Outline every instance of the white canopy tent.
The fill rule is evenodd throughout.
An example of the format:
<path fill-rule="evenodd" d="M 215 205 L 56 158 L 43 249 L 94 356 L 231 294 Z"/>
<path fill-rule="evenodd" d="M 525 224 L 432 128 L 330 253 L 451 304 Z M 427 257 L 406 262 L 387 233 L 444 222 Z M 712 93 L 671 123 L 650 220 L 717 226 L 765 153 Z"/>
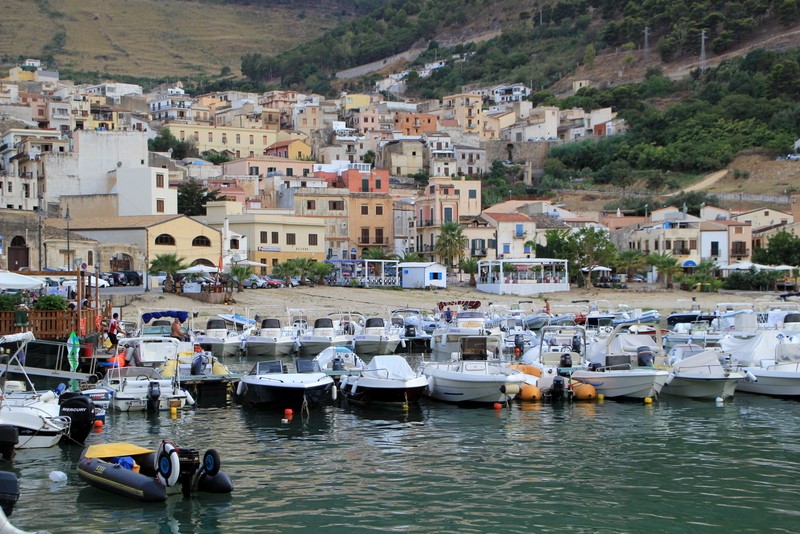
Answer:
<path fill-rule="evenodd" d="M 31 277 L 7 271 L 0 271 L 0 289 L 15 289 L 19 290 L 30 289 L 40 289 L 45 283 L 44 281 Z"/>
<path fill-rule="evenodd" d="M 767 265 L 759 264 L 748 261 L 735 262 L 735 263 L 717 266 L 719 270 L 727 271 L 736 270 L 749 270 L 754 267 L 757 270 L 768 270 L 791 271 L 797 268 L 787 265 Z"/>
<path fill-rule="evenodd" d="M 612 271 L 612 269 L 608 267 L 602 266 L 596 266 L 591 269 L 592 272 L 608 272 Z M 588 267 L 585 267 L 580 270 L 583 272 L 588 272 Z"/>
<path fill-rule="evenodd" d="M 204 265 L 194 265 L 194 266 L 184 269 L 176 271 L 179 274 L 203 274 L 216 273 L 220 271 L 215 267 L 208 266 Z"/>

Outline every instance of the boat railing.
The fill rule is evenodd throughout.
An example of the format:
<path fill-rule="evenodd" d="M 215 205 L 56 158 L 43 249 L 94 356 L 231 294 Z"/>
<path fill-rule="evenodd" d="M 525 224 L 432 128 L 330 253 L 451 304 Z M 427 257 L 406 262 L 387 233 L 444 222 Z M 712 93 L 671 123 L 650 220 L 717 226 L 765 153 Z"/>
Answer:
<path fill-rule="evenodd" d="M 361 376 L 374 376 L 375 378 L 379 378 L 390 379 L 390 370 L 382 368 L 376 369 L 365 369 L 360 372 Z"/>
<path fill-rule="evenodd" d="M 602 366 L 606 370 L 630 370 L 633 368 L 631 364 L 632 363 L 620 363 L 616 364 Z"/>

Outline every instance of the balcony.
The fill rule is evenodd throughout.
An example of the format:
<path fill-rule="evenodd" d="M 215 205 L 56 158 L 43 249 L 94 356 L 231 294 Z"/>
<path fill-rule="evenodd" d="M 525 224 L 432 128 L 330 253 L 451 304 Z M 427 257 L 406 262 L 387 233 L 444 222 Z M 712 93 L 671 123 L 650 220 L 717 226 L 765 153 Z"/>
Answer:
<path fill-rule="evenodd" d="M 690 254 L 690 250 L 687 248 L 673 248 L 672 250 L 672 254 L 675 255 L 682 256 L 686 256 Z"/>
<path fill-rule="evenodd" d="M 470 249 L 470 255 L 473 257 L 484 257 L 487 255 L 487 251 L 484 247 L 480 249 Z"/>
<path fill-rule="evenodd" d="M 749 249 L 745 248 L 733 248 L 730 253 L 731 257 L 735 258 L 739 258 L 748 257 L 750 252 Z"/>
<path fill-rule="evenodd" d="M 33 176 L 32 172 L 21 172 L 20 174 L 19 172 L 19 177 L 23 179 L 31 179 L 34 177 Z"/>
<path fill-rule="evenodd" d="M 528 232 L 524 231 L 520 233 L 515 233 L 514 236 L 515 239 L 523 239 L 527 237 L 527 233 Z"/>
<path fill-rule="evenodd" d="M 389 239 L 384 237 L 377 237 L 371 238 L 368 236 L 361 236 L 358 240 L 358 245 L 363 246 L 367 246 L 374 245 L 378 246 L 385 245 L 389 245 Z"/>

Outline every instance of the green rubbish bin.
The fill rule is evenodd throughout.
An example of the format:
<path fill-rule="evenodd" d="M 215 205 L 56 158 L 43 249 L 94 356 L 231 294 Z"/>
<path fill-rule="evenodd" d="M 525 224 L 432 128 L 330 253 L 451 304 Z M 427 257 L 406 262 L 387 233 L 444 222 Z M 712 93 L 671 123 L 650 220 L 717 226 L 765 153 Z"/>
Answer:
<path fill-rule="evenodd" d="M 15 326 L 29 326 L 29 311 L 26 309 L 16 309 L 15 312 Z"/>

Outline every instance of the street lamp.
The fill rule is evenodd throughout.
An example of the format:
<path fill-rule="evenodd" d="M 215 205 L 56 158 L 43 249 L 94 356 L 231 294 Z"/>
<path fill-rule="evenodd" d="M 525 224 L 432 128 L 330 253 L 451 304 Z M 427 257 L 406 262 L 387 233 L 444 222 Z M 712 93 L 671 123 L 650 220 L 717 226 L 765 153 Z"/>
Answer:
<path fill-rule="evenodd" d="M 70 214 L 69 206 L 66 207 L 66 213 L 64 218 L 67 224 L 67 266 L 68 270 L 72 270 L 71 261 L 70 235 L 70 225 L 72 218 Z"/>
<path fill-rule="evenodd" d="M 37 210 L 38 220 L 38 247 L 39 251 L 38 258 L 38 270 L 42 272 L 42 265 L 43 247 L 42 236 L 44 213 L 43 215 L 41 204 L 41 197 L 39 197 L 39 201 Z"/>
<path fill-rule="evenodd" d="M 645 214 L 645 222 L 647 222 L 648 218 L 648 210 L 649 204 L 646 203 L 644 206 Z"/>

